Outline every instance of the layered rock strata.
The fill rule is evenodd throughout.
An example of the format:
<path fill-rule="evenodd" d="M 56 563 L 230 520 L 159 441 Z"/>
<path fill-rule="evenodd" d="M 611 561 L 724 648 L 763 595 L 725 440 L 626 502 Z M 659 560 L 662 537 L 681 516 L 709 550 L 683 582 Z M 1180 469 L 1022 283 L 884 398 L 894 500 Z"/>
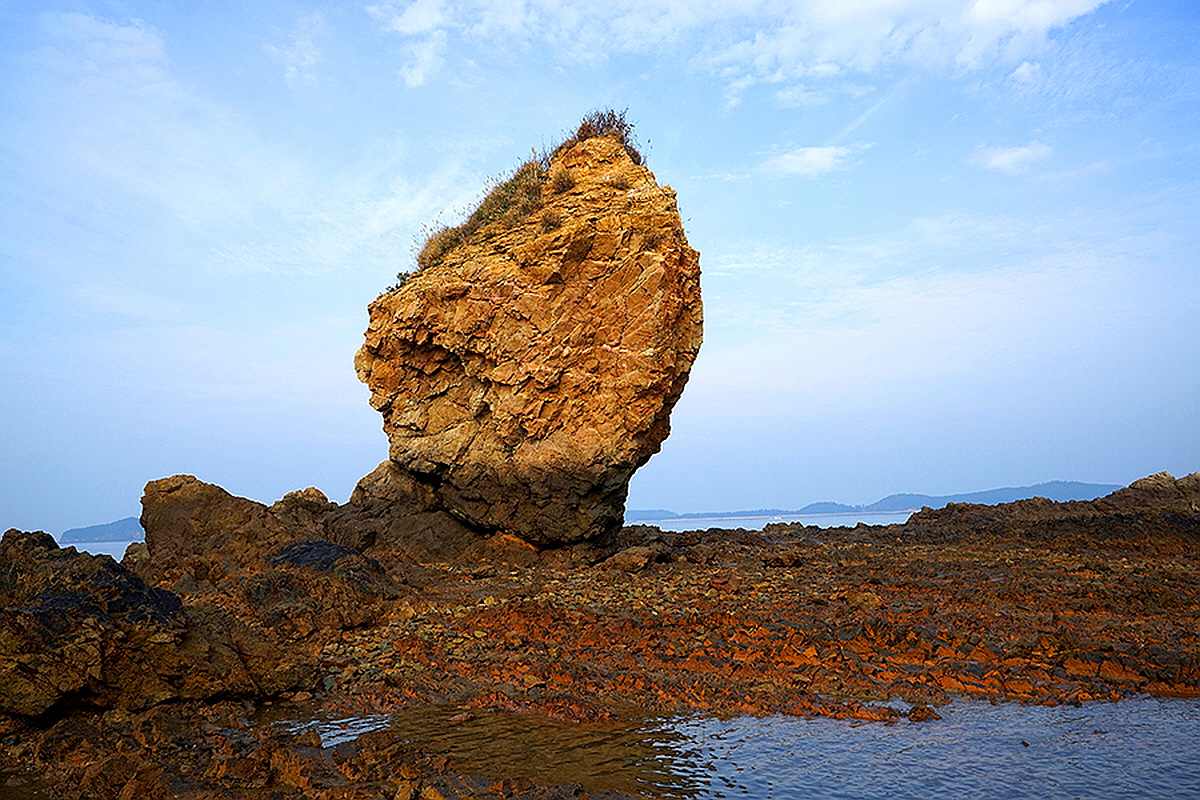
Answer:
<path fill-rule="evenodd" d="M 620 528 L 629 479 L 659 448 L 669 431 L 669 413 L 680 396 L 701 341 L 702 323 L 698 255 L 686 242 L 673 192 L 632 160 L 619 140 L 599 135 L 576 143 L 555 155 L 542 191 L 541 210 L 515 225 L 503 220 L 484 227 L 433 266 L 371 303 L 365 341 L 355 360 L 358 376 L 371 388 L 371 403 L 383 416 L 391 461 L 351 503 L 364 503 L 363 495 L 407 497 L 407 513 L 444 513 L 472 533 L 513 535 L 540 548 L 604 538 Z"/>

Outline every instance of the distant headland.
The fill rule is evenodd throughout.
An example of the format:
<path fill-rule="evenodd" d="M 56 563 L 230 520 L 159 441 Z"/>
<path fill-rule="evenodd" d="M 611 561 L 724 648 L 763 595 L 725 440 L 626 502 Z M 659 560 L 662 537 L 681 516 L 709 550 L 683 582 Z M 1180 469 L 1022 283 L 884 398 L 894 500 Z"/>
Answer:
<path fill-rule="evenodd" d="M 1000 488 L 968 493 L 939 496 L 909 493 L 892 494 L 868 505 L 850 505 L 833 502 L 815 502 L 795 510 L 773 508 L 765 509 L 681 513 L 663 509 L 632 509 L 625 512 L 626 523 L 658 522 L 670 520 L 705 519 L 738 519 L 783 516 L 795 517 L 825 515 L 875 513 L 896 513 L 919 510 L 925 507 L 937 509 L 952 503 L 968 503 L 991 505 L 1041 497 L 1058 502 L 1094 500 L 1122 487 L 1115 484 L 1096 484 L 1071 481 L 1052 481 L 1029 486 Z"/>

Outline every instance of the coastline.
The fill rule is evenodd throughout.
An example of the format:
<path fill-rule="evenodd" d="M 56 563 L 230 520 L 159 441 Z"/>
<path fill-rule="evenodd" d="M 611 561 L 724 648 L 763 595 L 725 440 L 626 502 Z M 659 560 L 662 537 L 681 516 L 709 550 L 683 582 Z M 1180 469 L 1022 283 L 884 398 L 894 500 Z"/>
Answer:
<path fill-rule="evenodd" d="M 162 703 L 145 709 L 76 710 L 9 732 L 0 762 L 0 777 L 11 785 L 48 786 L 51 798 L 157 796 L 268 798 L 282 791 L 323 798 L 465 797 L 630 797 L 469 774 L 454 760 L 384 729 L 326 746 L 313 730 L 271 730 L 254 721 L 267 708 L 353 719 L 452 706 L 456 722 L 526 714 L 562 723 L 618 724 L 640 716 L 807 717 L 938 726 L 947 705 L 963 699 L 1054 706 L 1137 697 L 1200 698 L 1200 514 L 1035 504 L 1010 507 L 960 507 L 917 515 L 904 524 L 829 528 L 775 522 L 758 531 L 727 529 L 672 531 L 642 524 L 624 527 L 605 561 L 596 562 L 514 550 L 476 553 L 469 561 L 396 563 L 392 574 L 405 588 L 372 622 L 347 627 L 313 646 L 320 679 L 312 688 L 238 699 Z M 162 587 L 186 593 L 188 607 L 238 613 L 237 581 L 211 584 L 183 577 Z"/>

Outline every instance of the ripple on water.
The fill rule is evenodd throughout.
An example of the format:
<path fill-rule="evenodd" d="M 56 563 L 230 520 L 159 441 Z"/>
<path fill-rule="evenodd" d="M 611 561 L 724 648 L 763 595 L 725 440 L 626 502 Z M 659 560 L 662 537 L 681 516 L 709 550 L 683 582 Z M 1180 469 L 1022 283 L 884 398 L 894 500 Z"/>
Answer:
<path fill-rule="evenodd" d="M 317 731 L 326 747 L 353 739 L 368 731 L 387 729 L 432 751 L 450 755 L 460 770 L 496 778 L 526 777 L 540 784 L 579 783 L 591 790 L 610 789 L 665 798 L 976 798 L 1133 798 L 1200 797 L 1200 701 L 1139 698 L 1113 704 L 1095 703 L 1077 707 L 1051 707 L 959 701 L 940 710 L 942 721 L 890 725 L 821 719 L 771 718 L 654 718 L 620 724 L 569 724 L 534 716 L 478 713 L 456 721 L 460 708 L 427 708 L 399 714 L 338 718 L 319 715 L 273 722 L 291 732 Z"/>

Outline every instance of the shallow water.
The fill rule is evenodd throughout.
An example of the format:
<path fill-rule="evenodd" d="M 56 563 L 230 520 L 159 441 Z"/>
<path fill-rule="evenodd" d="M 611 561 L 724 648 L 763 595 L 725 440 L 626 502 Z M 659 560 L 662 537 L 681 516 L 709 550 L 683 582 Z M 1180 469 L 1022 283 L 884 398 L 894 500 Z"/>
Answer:
<path fill-rule="evenodd" d="M 890 726 L 822 720 L 691 720 L 672 725 L 691 743 L 691 775 L 701 786 L 698 797 L 807 798 L 1097 798 L 1200 797 L 1200 702 L 1135 699 L 1118 703 L 1052 708 L 1012 704 L 956 703 L 941 710 L 942 721 Z"/>
<path fill-rule="evenodd" d="M 388 728 L 430 750 L 450 755 L 460 770 L 495 777 L 526 777 L 543 784 L 577 782 L 592 790 L 611 789 L 666 798 L 1135 798 L 1200 797 L 1200 701 L 1141 698 L 1114 704 L 1100 703 L 1058 708 L 960 701 L 940 709 L 942 721 L 885 724 L 797 718 L 701 718 L 649 719 L 621 725 L 570 725 L 536 717 L 476 713 L 470 720 L 450 722 L 460 709 L 434 708 L 388 717 L 281 719 L 273 723 L 294 731 L 316 729 L 327 746 L 354 738 L 366 730 Z"/>

